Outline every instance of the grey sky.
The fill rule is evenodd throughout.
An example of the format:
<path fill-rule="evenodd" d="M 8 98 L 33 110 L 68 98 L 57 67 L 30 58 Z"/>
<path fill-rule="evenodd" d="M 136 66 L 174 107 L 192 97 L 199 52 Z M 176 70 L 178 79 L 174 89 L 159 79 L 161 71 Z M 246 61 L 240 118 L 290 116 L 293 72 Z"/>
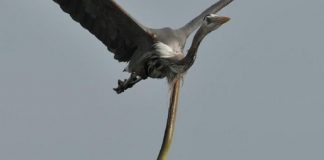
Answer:
<path fill-rule="evenodd" d="M 289 1 L 274 0 L 270 1 L 243 1 L 237 0 L 220 13 L 233 18 L 230 22 L 208 36 L 201 46 L 196 62 L 187 75 L 182 90 L 174 142 L 169 160 L 219 159 L 224 160 L 287 160 L 324 159 L 324 124 L 324 51 L 323 47 L 324 35 L 323 1 L 316 0 L 310 1 L 301 0 Z M 155 159 L 161 144 L 166 119 L 168 100 L 168 88 L 165 80 L 145 80 L 121 95 L 117 95 L 112 89 L 117 83 L 117 79 L 126 78 L 127 74 L 121 72 L 125 65 L 114 60 L 112 54 L 92 35 L 75 22 L 52 1 L 36 0 L 32 1 L 18 0 L 0 0 L 0 160 L 98 160 L 102 159 L 115 160 L 129 160 L 133 159 L 150 160 Z M 117 2 L 134 17 L 144 24 L 152 27 L 181 26 L 217 0 L 190 1 L 184 0 L 142 0 L 134 1 L 118 0 Z"/>

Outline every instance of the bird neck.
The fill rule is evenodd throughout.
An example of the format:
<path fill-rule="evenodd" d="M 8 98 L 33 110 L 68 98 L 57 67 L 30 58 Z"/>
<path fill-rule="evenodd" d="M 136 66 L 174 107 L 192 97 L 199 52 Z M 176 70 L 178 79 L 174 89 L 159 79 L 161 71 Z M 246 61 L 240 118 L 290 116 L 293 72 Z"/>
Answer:
<path fill-rule="evenodd" d="M 184 58 L 177 62 L 177 64 L 183 66 L 182 70 L 184 70 L 181 72 L 186 72 L 193 64 L 195 60 L 197 53 L 198 47 L 199 49 L 200 44 L 205 36 L 207 35 L 207 32 L 201 27 L 197 32 L 194 37 L 191 45 L 188 51 L 188 52 Z"/>
<path fill-rule="evenodd" d="M 179 30 L 183 32 L 187 37 L 199 27 L 203 22 L 204 17 L 210 14 L 215 13 L 216 13 L 223 8 L 233 1 L 234 0 L 220 0 L 208 8 L 199 15 L 192 20 L 184 26 L 178 29 Z"/>

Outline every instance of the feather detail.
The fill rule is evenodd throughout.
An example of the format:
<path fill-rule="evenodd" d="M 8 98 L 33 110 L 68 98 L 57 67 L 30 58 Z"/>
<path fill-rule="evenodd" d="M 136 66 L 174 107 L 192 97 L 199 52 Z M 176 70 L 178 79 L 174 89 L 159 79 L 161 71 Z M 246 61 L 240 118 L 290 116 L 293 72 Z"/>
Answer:
<path fill-rule="evenodd" d="M 174 51 L 172 48 L 165 44 L 161 42 L 158 42 L 154 44 L 153 47 L 157 54 L 160 58 L 170 58 L 181 55 L 181 53 L 179 52 Z"/>

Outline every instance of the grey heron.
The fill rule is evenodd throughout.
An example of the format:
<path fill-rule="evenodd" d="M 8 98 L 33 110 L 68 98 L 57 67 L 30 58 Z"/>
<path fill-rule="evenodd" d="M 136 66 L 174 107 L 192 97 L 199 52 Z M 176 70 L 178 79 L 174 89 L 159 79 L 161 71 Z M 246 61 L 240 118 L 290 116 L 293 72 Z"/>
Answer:
<path fill-rule="evenodd" d="M 175 118 L 181 80 L 184 74 L 191 67 L 195 60 L 198 48 L 200 43 L 207 34 L 227 22 L 230 18 L 223 16 L 219 16 L 214 14 L 234 0 L 220 0 L 208 8 L 199 15 L 179 29 L 173 29 L 168 27 L 159 29 L 155 29 L 147 27 L 139 23 L 126 12 L 113 0 L 53 0 L 76 21 L 93 34 L 102 42 L 105 44 L 110 52 L 114 53 L 114 58 L 120 62 L 128 62 L 128 66 L 123 70 L 130 73 L 130 78 L 123 80 L 118 80 L 118 85 L 114 90 L 119 94 L 130 88 L 140 81 L 149 78 L 165 78 L 168 80 L 171 90 L 169 113 L 165 135 L 158 159 L 166 159 L 171 142 L 174 128 Z M 183 51 L 187 38 L 198 29 L 186 56 Z"/>

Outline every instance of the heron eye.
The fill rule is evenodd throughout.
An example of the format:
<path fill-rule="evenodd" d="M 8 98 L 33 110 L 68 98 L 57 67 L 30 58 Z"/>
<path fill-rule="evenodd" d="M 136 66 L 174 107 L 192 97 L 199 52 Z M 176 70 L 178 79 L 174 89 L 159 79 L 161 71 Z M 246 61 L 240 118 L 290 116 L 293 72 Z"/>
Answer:
<path fill-rule="evenodd" d="M 205 16 L 203 20 L 206 25 L 209 25 L 210 23 L 210 15 L 206 15 L 208 16 Z"/>
<path fill-rule="evenodd" d="M 204 17 L 203 20 L 204 21 L 207 19 L 208 15 Z"/>

